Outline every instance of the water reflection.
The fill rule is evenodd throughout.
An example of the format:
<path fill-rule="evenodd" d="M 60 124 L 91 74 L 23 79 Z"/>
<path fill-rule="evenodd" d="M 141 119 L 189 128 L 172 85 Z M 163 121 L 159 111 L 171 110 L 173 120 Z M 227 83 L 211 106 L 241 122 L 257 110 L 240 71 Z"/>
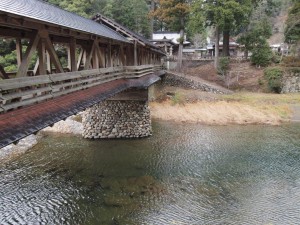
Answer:
<path fill-rule="evenodd" d="M 154 122 L 154 137 L 137 140 L 97 141 L 90 141 L 75 137 L 58 135 L 45 137 L 32 151 L 9 163 L 0 167 L 0 224 L 124 224 L 128 225 L 143 224 L 262 224 L 299 224 L 300 217 L 300 125 L 296 124 L 277 127 L 263 126 L 225 126 L 217 127 L 192 124 L 181 124 L 162 122 Z"/>

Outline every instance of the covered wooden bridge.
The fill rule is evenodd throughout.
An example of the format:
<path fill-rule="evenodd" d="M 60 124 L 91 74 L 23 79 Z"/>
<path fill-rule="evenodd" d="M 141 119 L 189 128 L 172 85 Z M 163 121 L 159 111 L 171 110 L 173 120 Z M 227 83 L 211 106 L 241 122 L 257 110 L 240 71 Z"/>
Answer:
<path fill-rule="evenodd" d="M 75 114 L 101 101 L 129 88 L 135 87 L 144 88 L 149 86 L 158 80 L 160 75 L 164 73 L 161 67 L 162 52 L 140 36 L 117 24 L 108 25 L 99 20 L 99 16 L 95 17 L 95 21 L 84 18 L 39 0 L 0 0 L 0 37 L 7 41 L 13 40 L 15 44 L 15 50 L 17 58 L 17 71 L 10 72 L 0 64 L 0 148 L 21 139 L 71 115 Z"/>

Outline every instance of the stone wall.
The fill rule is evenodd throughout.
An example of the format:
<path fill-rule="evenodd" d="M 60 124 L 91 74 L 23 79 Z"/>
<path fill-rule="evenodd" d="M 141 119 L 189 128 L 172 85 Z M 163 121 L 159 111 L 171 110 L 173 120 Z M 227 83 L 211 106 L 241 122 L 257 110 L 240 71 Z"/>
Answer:
<path fill-rule="evenodd" d="M 149 136 L 152 134 L 151 120 L 150 115 L 150 109 L 147 101 L 124 101 L 108 100 L 100 103 L 87 110 L 83 118 L 83 127 L 84 125 L 83 137 L 86 138 L 96 139 L 101 138 L 137 138 Z"/>
<path fill-rule="evenodd" d="M 293 93 L 300 92 L 300 69 L 298 70 L 292 70 L 286 71 L 283 77 L 282 82 L 283 87 L 281 92 L 284 93 Z"/>
<path fill-rule="evenodd" d="M 204 82 L 205 81 L 201 82 L 195 79 L 191 79 L 193 78 L 189 76 L 178 75 L 180 74 L 175 74 L 170 72 L 165 75 L 163 79 L 163 83 L 166 85 L 174 86 L 179 87 L 190 89 L 196 89 L 208 92 L 216 93 L 221 94 L 225 94 L 230 93 L 232 92 L 228 90 L 222 87 L 221 87 L 211 84 L 206 83 Z"/>

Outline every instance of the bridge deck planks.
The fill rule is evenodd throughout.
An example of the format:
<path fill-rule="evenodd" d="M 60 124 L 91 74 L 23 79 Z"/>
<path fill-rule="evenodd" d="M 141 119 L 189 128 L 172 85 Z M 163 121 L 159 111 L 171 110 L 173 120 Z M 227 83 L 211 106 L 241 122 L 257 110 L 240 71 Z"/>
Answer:
<path fill-rule="evenodd" d="M 159 80 L 159 74 L 147 75 L 143 77 L 135 79 L 121 79 L 98 85 L 88 89 L 82 90 L 66 95 L 55 98 L 47 101 L 12 111 L 0 115 L 0 148 L 15 142 L 25 137 L 42 129 L 68 117 L 86 109 L 87 108 L 116 94 L 129 88 L 136 87 L 144 88 L 149 86 Z"/>

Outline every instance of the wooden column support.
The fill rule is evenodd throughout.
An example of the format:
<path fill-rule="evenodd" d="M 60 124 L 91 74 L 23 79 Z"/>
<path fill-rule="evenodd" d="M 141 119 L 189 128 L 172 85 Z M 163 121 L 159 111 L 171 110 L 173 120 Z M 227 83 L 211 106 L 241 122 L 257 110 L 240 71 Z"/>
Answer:
<path fill-rule="evenodd" d="M 96 40 L 94 40 L 92 44 L 90 46 L 87 52 L 86 60 L 85 63 L 84 70 L 88 70 L 89 69 L 91 65 L 91 61 L 94 55 L 94 53 L 98 45 L 98 41 Z"/>
<path fill-rule="evenodd" d="M 120 48 L 120 55 L 119 56 L 121 60 L 122 64 L 122 66 L 126 66 L 126 60 L 124 52 L 124 47 L 121 43 Z"/>
<path fill-rule="evenodd" d="M 85 50 L 82 48 L 81 48 L 78 59 L 77 64 L 77 72 L 80 68 L 81 62 L 82 62 Z"/>
<path fill-rule="evenodd" d="M 39 73 L 40 75 L 44 75 L 47 74 L 46 69 L 46 52 L 45 41 L 42 37 L 38 46 L 39 65 Z"/>
<path fill-rule="evenodd" d="M 138 57 L 137 48 L 137 41 L 134 41 L 134 66 L 137 66 L 138 64 L 138 60 L 137 55 Z"/>
<path fill-rule="evenodd" d="M 70 38 L 69 51 L 68 57 L 69 67 L 70 71 L 75 71 L 79 70 L 77 68 L 76 51 L 76 39 L 73 37 Z"/>
<path fill-rule="evenodd" d="M 4 79 L 9 79 L 9 78 L 4 69 L 0 64 L 0 77 L 2 77 Z"/>
<path fill-rule="evenodd" d="M 33 55 L 35 52 L 40 39 L 40 37 L 38 33 L 36 33 L 34 38 L 30 40 L 29 46 L 27 48 L 24 56 L 17 72 L 16 77 L 23 77 L 27 76 L 27 73 L 29 66 L 31 60 Z"/>
<path fill-rule="evenodd" d="M 107 47 L 107 60 L 106 67 L 111 67 L 112 65 L 112 54 L 111 56 L 112 50 L 111 43 L 109 43 Z"/>
<path fill-rule="evenodd" d="M 55 51 L 53 44 L 50 39 L 49 36 L 46 38 L 45 39 L 45 45 L 48 52 L 50 56 L 51 60 L 53 63 L 56 69 L 56 72 L 61 73 L 65 72 L 64 71 L 63 68 Z"/>

